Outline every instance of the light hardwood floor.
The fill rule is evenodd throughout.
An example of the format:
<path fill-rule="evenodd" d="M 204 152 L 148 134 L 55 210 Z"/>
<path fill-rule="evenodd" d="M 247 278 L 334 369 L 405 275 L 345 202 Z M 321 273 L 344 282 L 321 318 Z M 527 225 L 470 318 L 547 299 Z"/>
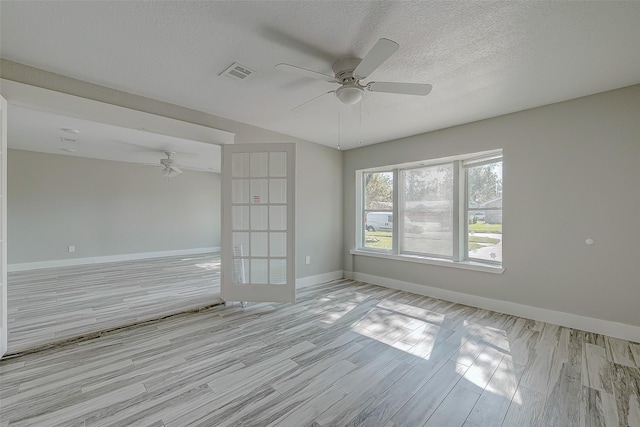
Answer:
<path fill-rule="evenodd" d="M 68 426 L 343 426 L 413 427 L 418 426 L 640 426 L 640 344 L 347 280 L 340 280 L 299 290 L 297 304 L 253 304 L 246 307 L 216 307 L 197 313 L 180 315 L 87 341 L 0 362 L 1 425 Z"/>
<path fill-rule="evenodd" d="M 8 273 L 8 312 L 9 352 L 14 353 L 66 339 L 105 330 L 220 302 L 220 254 L 189 255 L 69 267 L 63 267 Z"/>

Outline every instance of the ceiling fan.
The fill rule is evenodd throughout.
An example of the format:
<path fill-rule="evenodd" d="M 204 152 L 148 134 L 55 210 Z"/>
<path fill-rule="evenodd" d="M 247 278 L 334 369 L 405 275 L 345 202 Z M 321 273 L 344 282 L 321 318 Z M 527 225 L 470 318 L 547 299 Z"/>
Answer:
<path fill-rule="evenodd" d="M 433 87 L 429 84 L 391 82 L 370 82 L 362 85 L 361 80 L 365 79 L 389 58 L 399 47 L 397 42 L 381 37 L 363 58 L 347 58 L 336 61 L 333 65 L 334 76 L 332 76 L 289 64 L 282 63 L 275 66 L 276 69 L 294 74 L 341 85 L 335 90 L 324 93 L 294 108 L 295 109 L 328 93 L 334 93 L 342 103 L 351 105 L 356 104 L 362 99 L 365 90 L 372 92 L 381 92 L 410 95 L 427 96 Z"/>
<path fill-rule="evenodd" d="M 174 177 L 183 173 L 182 171 L 171 157 L 176 152 L 166 151 L 163 153 L 168 157 L 165 159 L 160 159 L 160 163 L 163 167 L 164 165 L 163 174 L 165 177 L 170 178 Z"/>

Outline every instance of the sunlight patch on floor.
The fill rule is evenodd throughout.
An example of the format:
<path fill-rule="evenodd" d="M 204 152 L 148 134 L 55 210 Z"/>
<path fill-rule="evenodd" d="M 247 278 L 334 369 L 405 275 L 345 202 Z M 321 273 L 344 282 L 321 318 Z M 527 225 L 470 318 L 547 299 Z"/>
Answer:
<path fill-rule="evenodd" d="M 384 301 L 371 309 L 358 320 L 352 324 L 351 330 L 359 334 L 391 346 L 414 356 L 427 360 L 437 340 L 442 340 L 449 336 L 452 332 L 433 323 L 437 318 L 440 322 L 445 317 L 434 313 L 418 313 L 411 309 L 415 307 L 404 304 Z M 422 320 L 416 316 L 430 314 L 430 322 Z M 400 310 L 396 312 L 393 308 Z"/>

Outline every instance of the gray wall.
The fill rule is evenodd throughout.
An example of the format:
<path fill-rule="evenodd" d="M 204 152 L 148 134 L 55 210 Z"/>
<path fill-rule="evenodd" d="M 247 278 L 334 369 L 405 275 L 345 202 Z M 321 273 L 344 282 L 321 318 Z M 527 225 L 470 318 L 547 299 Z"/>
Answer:
<path fill-rule="evenodd" d="M 343 229 L 342 218 L 343 214 L 342 197 L 342 152 L 312 143 L 297 143 L 296 218 L 296 233 L 297 277 L 304 277 L 333 271 L 342 270 L 342 243 Z M 305 258 L 308 254 L 311 258 L 311 264 L 305 265 Z"/>
<path fill-rule="evenodd" d="M 347 151 L 344 156 L 344 270 L 370 274 L 479 296 L 640 326 L 640 276 L 638 269 L 640 240 L 640 85 L 626 88 L 430 133 Z M 354 247 L 355 199 L 355 170 L 364 168 L 481 151 L 504 148 L 504 273 L 500 275 L 435 266 L 349 255 L 349 250 Z M 585 244 L 587 237 L 595 240 L 593 247 Z"/>
<path fill-rule="evenodd" d="M 8 150 L 8 264 L 125 254 L 200 248 L 220 246 L 220 174 L 185 170 L 183 175 L 166 181 L 159 168 L 128 163 L 40 153 L 18 150 Z M 76 253 L 68 253 L 68 245 L 76 245 Z"/>
<path fill-rule="evenodd" d="M 297 180 L 296 251 L 298 255 L 296 263 L 297 278 L 342 270 L 342 180 L 342 155 L 341 151 L 282 134 L 191 109 L 89 83 L 6 60 L 0 58 L 0 77 L 10 80 L 145 112 L 236 133 L 235 143 L 260 143 L 295 142 L 297 150 Z M 303 258 L 307 255 L 311 256 L 311 264 L 306 266 Z"/>

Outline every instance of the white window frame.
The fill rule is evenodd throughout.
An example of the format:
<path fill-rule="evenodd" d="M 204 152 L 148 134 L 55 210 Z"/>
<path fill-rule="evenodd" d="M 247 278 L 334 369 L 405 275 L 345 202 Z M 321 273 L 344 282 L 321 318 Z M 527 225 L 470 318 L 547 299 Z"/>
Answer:
<path fill-rule="evenodd" d="M 360 170 L 356 171 L 356 217 L 355 248 L 349 252 L 353 255 L 359 255 L 450 267 L 501 274 L 504 270 L 504 259 L 500 262 L 494 262 L 468 257 L 468 198 L 467 171 L 468 167 L 492 163 L 502 159 L 502 149 L 479 153 L 427 160 Z M 402 252 L 400 243 L 401 237 L 399 230 L 403 230 L 404 214 L 401 207 L 404 182 L 400 184 L 400 179 L 404 179 L 404 170 L 435 166 L 453 164 L 453 197 L 454 203 L 452 215 L 453 257 L 440 257 L 433 255 L 410 252 Z M 393 172 L 393 206 L 392 249 L 388 250 L 366 247 L 364 239 L 364 174 L 373 172 Z"/>

